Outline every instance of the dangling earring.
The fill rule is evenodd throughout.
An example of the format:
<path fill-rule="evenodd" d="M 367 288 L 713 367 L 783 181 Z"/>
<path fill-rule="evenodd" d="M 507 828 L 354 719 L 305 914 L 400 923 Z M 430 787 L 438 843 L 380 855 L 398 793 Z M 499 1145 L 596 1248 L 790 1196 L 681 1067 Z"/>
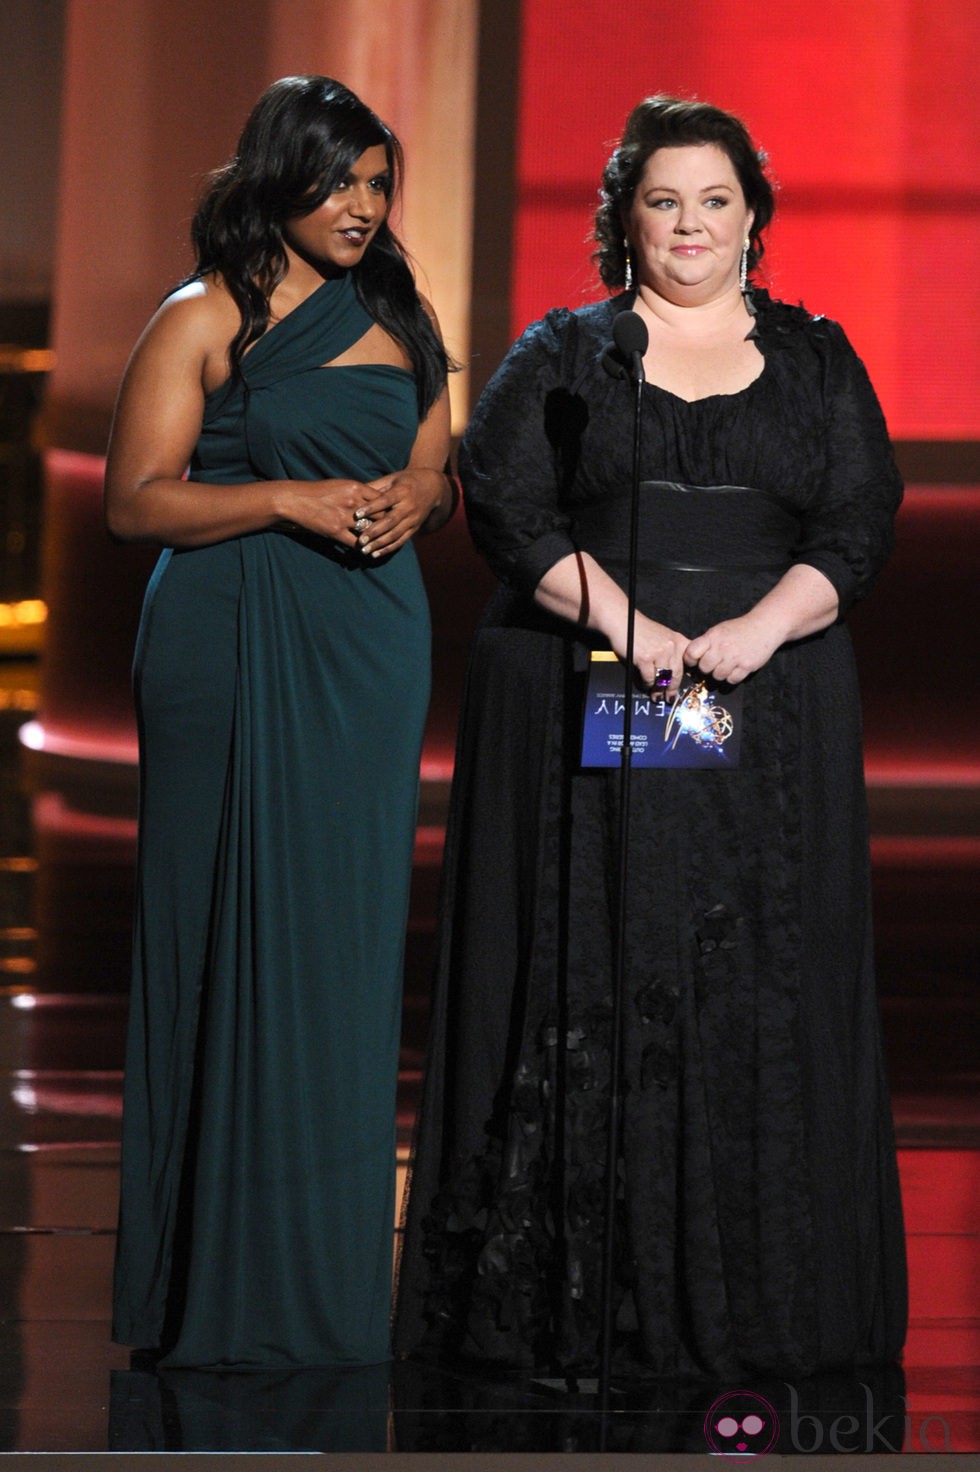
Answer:
<path fill-rule="evenodd" d="M 747 236 L 743 243 L 740 262 L 739 281 L 739 285 L 740 291 L 745 294 L 747 286 L 748 264 L 748 256 L 750 245 L 750 240 Z"/>
<path fill-rule="evenodd" d="M 633 281 L 632 265 L 628 240 L 624 236 L 625 266 L 624 284 L 627 291 L 632 289 Z"/>

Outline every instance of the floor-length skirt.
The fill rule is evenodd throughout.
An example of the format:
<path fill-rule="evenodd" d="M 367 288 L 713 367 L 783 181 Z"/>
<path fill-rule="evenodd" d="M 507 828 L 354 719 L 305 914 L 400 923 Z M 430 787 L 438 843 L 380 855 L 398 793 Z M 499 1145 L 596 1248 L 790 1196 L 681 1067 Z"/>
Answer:
<path fill-rule="evenodd" d="M 160 1347 L 168 1365 L 322 1365 L 377 1362 L 388 1357 L 394 1182 L 394 1126 L 403 952 L 422 728 L 428 697 L 428 612 L 413 549 L 372 567 L 311 540 L 273 532 L 163 555 L 148 592 L 135 663 L 141 746 L 141 823 L 134 982 L 128 1056 L 114 1334 L 125 1343 Z"/>
<path fill-rule="evenodd" d="M 893 1360 L 904 1339 L 906 1300 L 902 1214 L 874 988 L 868 848 L 856 677 L 847 631 L 840 625 L 780 651 L 745 687 L 740 761 L 735 769 L 633 772 L 624 975 L 623 1125 L 616 1191 L 615 1365 L 644 1374 L 809 1375 L 824 1367 Z M 478 632 L 468 679 L 447 843 L 442 923 L 427 1079 L 417 1138 L 399 1283 L 396 1349 L 520 1368 L 595 1368 L 599 1337 L 620 773 L 579 768 L 585 651 L 570 630 L 501 589 Z M 656 583 L 676 628 L 699 627 L 754 603 L 773 577 L 705 577 L 660 571 Z"/>

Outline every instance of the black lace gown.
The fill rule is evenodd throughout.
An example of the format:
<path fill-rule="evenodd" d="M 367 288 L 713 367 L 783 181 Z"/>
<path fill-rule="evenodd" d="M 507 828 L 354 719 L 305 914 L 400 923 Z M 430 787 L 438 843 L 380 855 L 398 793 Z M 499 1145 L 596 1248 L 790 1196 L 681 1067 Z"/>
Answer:
<path fill-rule="evenodd" d="M 624 997 L 624 1118 L 618 1194 L 615 1368 L 654 1375 L 810 1375 L 824 1368 L 893 1360 L 902 1349 L 906 1317 L 904 1240 L 890 1110 L 882 1063 L 872 955 L 869 865 L 858 690 L 849 637 L 842 622 L 783 649 L 745 683 L 740 763 L 733 770 L 634 770 Z M 396 1320 L 396 1349 L 533 1370 L 593 1368 L 598 1347 L 619 772 L 578 766 L 587 639 L 534 607 L 530 591 L 554 561 L 581 546 L 625 584 L 633 393 L 597 363 L 622 298 L 573 313 L 556 311 L 524 333 L 485 392 L 465 439 L 462 466 L 473 537 L 503 581 L 475 638 L 464 705 L 449 827 L 430 1053 L 405 1225 Z M 880 410 L 865 372 L 838 325 L 755 295 L 762 374 L 744 391 L 689 403 L 648 384 L 643 393 L 643 486 L 639 604 L 649 615 L 692 636 L 751 607 L 794 561 L 817 567 L 837 587 L 842 611 L 867 590 L 888 553 L 901 490 Z"/>

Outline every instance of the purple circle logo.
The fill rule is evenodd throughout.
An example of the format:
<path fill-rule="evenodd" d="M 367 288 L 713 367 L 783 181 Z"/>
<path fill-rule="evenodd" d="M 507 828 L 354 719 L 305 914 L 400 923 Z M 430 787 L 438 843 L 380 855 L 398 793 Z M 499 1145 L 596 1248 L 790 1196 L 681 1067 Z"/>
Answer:
<path fill-rule="evenodd" d="M 704 1434 L 709 1447 L 715 1453 L 738 1458 L 762 1455 L 771 1450 L 779 1435 L 779 1420 L 774 1406 L 759 1394 L 744 1390 L 733 1390 L 718 1397 L 708 1410 L 704 1423 Z"/>

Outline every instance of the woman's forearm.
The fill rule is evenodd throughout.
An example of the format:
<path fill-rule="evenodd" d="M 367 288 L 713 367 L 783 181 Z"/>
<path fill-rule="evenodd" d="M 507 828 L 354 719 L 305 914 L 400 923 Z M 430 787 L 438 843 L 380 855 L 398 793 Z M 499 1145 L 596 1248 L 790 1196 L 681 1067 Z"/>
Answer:
<path fill-rule="evenodd" d="M 796 564 L 789 569 L 774 587 L 745 614 L 717 623 L 690 641 L 684 653 L 685 664 L 719 680 L 737 683 L 764 666 L 781 645 L 818 633 L 834 622 L 838 613 L 838 596 L 831 582 L 816 569 L 804 564 Z"/>
<path fill-rule="evenodd" d="M 291 488 L 290 482 L 260 482 L 238 485 L 224 485 L 162 477 L 140 486 L 123 488 L 112 480 L 111 465 L 106 488 L 106 518 L 109 532 L 119 540 L 170 546 L 200 546 L 267 528 L 288 519 L 284 510 Z"/>
<path fill-rule="evenodd" d="M 796 564 L 790 568 L 773 588 L 754 606 L 749 616 L 768 623 L 778 635 L 778 645 L 800 639 L 821 631 L 837 619 L 839 608 L 837 592 L 827 577 L 815 568 L 804 564 Z"/>
<path fill-rule="evenodd" d="M 577 552 L 561 559 L 542 578 L 535 591 L 535 600 L 549 611 L 582 627 L 602 634 L 618 657 L 626 659 L 630 608 L 626 594 L 589 554 Z M 637 611 L 634 624 L 633 663 L 640 684 L 652 686 L 665 671 L 669 672 L 667 683 L 657 687 L 670 695 L 676 693 L 683 675 L 683 651 L 688 641 L 687 636 Z"/>
<path fill-rule="evenodd" d="M 534 592 L 535 601 L 546 610 L 582 627 L 605 634 L 608 639 L 619 625 L 625 625 L 627 614 L 627 597 L 620 588 L 588 553 L 576 552 L 565 557 L 551 567 L 538 584 Z"/>

